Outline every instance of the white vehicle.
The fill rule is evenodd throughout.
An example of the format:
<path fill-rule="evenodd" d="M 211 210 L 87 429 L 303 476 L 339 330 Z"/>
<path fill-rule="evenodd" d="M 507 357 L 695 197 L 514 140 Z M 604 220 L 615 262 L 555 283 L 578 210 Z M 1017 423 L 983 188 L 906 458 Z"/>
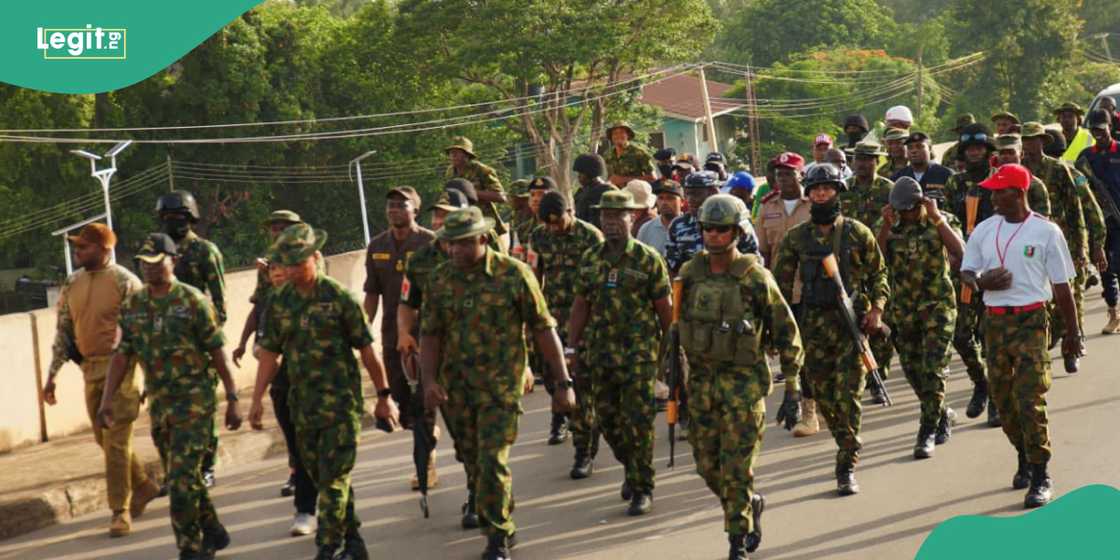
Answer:
<path fill-rule="evenodd" d="M 1116 106 L 1120 108 L 1120 83 L 1115 83 L 1099 92 L 1090 105 L 1087 111 L 1091 111 L 1099 107 L 1099 104 L 1104 96 L 1111 97 L 1114 101 Z"/>

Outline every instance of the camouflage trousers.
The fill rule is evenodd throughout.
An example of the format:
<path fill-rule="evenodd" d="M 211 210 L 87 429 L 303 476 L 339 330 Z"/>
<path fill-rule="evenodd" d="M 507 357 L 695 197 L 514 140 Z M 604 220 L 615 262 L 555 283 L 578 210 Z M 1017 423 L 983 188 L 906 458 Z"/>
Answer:
<path fill-rule="evenodd" d="M 624 466 L 626 483 L 636 492 L 652 492 L 654 485 L 653 451 L 655 437 L 654 424 L 656 416 L 654 389 L 657 367 L 655 363 L 643 363 L 621 368 L 592 368 L 590 372 L 594 394 L 593 398 L 598 426 L 617 460 Z"/>
<path fill-rule="evenodd" d="M 1002 419 L 1002 428 L 1012 445 L 1024 452 L 1030 463 L 1044 463 L 1050 459 L 1051 453 L 1045 395 L 1051 385 L 1050 358 L 1047 350 L 1048 330 L 1048 315 L 1044 308 L 1024 313 L 1001 315 L 987 314 L 985 328 L 989 383 L 992 398 Z"/>
<path fill-rule="evenodd" d="M 951 357 L 950 346 L 954 333 L 955 308 L 927 308 L 915 316 L 906 317 L 896 322 L 892 334 L 904 374 L 920 402 L 920 425 L 931 428 L 936 427 L 943 412 L 947 380 L 945 369 Z"/>
<path fill-rule="evenodd" d="M 587 456 L 593 458 L 598 454 L 601 431 L 595 413 L 595 406 L 593 398 L 594 390 L 590 376 L 574 376 L 573 381 L 573 390 L 576 396 L 576 407 L 567 414 L 569 421 L 569 430 L 573 447 L 577 456 Z M 549 372 L 543 359 L 538 352 L 538 366 L 534 366 L 534 370 L 544 372 L 544 385 L 550 397 L 554 390 L 553 375 Z M 583 359 L 584 364 L 589 363 Z"/>
<path fill-rule="evenodd" d="M 201 468 L 203 472 L 212 471 L 215 466 L 215 460 L 218 444 L 218 423 L 212 414 L 209 420 L 208 434 L 202 458 Z M 168 451 L 165 446 L 169 439 L 169 435 L 161 432 L 165 427 L 153 425 L 151 429 L 151 436 L 161 461 L 161 465 L 166 473 L 170 472 L 170 466 L 168 462 Z M 213 370 L 211 378 L 216 389 L 217 372 Z"/>
<path fill-rule="evenodd" d="M 301 460 L 305 469 L 318 491 L 317 510 L 318 529 L 316 535 L 316 546 L 341 546 L 348 536 L 357 535 L 360 524 L 354 510 L 354 496 L 351 481 L 351 472 L 355 464 L 357 448 L 361 426 L 359 417 L 355 413 L 352 418 L 325 426 L 309 424 L 299 417 L 295 418 L 295 432 Z"/>
<path fill-rule="evenodd" d="M 862 443 L 859 435 L 861 426 L 862 408 L 860 400 L 865 387 L 867 375 L 838 309 L 806 308 L 800 325 L 805 349 L 805 358 L 802 375 L 839 448 L 836 457 L 837 465 L 853 465 L 857 462 Z"/>
<path fill-rule="evenodd" d="M 752 530 L 752 513 L 750 501 L 753 491 L 753 466 L 760 453 L 763 434 L 765 430 L 765 401 L 760 398 L 751 402 L 746 395 L 729 391 L 721 391 L 715 382 L 717 372 L 693 364 L 688 386 L 691 416 L 688 435 L 697 471 L 708 487 L 720 500 L 724 512 L 726 532 L 732 535 L 746 534 Z"/>
<path fill-rule="evenodd" d="M 513 519 L 512 473 L 509 464 L 510 451 L 516 439 L 522 412 L 519 404 L 509 405 L 488 400 L 484 402 L 477 401 L 466 386 L 446 385 L 448 399 L 442 407 L 442 412 L 454 441 L 456 456 L 463 464 L 467 474 L 468 488 L 475 496 L 476 508 L 482 530 L 486 535 L 499 534 L 512 535 L 516 529 Z"/>
<path fill-rule="evenodd" d="M 985 349 L 983 345 L 984 338 L 983 321 L 984 307 L 981 300 L 981 294 L 973 293 L 970 305 L 959 301 L 953 339 L 953 347 L 961 358 L 971 381 L 976 384 L 986 379 L 986 367 L 984 361 Z"/>
<path fill-rule="evenodd" d="M 158 425 L 162 448 L 166 451 L 167 463 L 167 482 L 169 493 L 171 523 L 179 551 L 197 552 L 202 550 L 203 530 L 216 529 L 219 524 L 218 517 L 203 480 L 202 471 L 203 457 L 209 445 L 213 412 L 196 416 L 190 415 L 181 416 L 152 412 L 153 435 Z M 159 405 L 153 402 L 153 410 L 172 410 L 169 406 Z"/>

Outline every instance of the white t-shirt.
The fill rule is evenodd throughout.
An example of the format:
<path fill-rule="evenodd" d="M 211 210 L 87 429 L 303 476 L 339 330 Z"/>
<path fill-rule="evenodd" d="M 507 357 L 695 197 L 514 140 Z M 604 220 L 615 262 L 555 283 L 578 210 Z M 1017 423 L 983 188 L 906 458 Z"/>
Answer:
<path fill-rule="evenodd" d="M 966 244 L 961 270 L 974 272 L 978 277 L 987 271 L 1002 267 L 1012 274 L 1012 286 L 1005 290 L 988 290 L 983 292 L 983 301 L 988 306 L 1023 306 L 1052 299 L 1052 284 L 1069 283 L 1075 274 L 1073 263 L 1064 237 L 1057 225 L 1033 211 L 1024 222 L 1010 223 L 1001 215 L 995 215 L 979 223 Z"/>
<path fill-rule="evenodd" d="M 801 198 L 790 200 L 782 199 L 785 208 L 785 212 L 787 216 L 792 215 L 794 210 L 801 201 Z"/>

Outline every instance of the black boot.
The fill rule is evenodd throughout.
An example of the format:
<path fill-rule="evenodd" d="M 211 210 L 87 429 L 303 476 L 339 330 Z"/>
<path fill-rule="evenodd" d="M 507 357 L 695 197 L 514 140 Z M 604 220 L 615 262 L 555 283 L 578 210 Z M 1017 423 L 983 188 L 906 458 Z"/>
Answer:
<path fill-rule="evenodd" d="M 1031 476 L 1030 487 L 1025 497 L 1024 506 L 1027 509 L 1037 508 L 1048 504 L 1051 499 L 1052 493 L 1052 480 L 1047 471 L 1047 465 L 1045 462 L 1040 464 L 1029 464 L 1030 476 Z"/>
<path fill-rule="evenodd" d="M 745 542 L 746 552 L 751 553 L 755 552 L 760 546 L 762 537 L 761 517 L 765 507 L 765 498 L 760 494 L 756 493 L 751 496 L 752 520 L 752 531 L 746 535 Z"/>
<path fill-rule="evenodd" d="M 868 383 L 868 387 L 871 395 L 871 400 L 874 404 L 881 405 L 886 404 L 886 396 L 884 393 L 884 388 L 882 385 L 875 383 Z M 880 374 L 883 379 L 886 377 Z"/>
<path fill-rule="evenodd" d="M 213 560 L 215 556 L 213 549 L 203 549 L 199 551 L 180 551 L 179 560 Z"/>
<path fill-rule="evenodd" d="M 576 455 L 570 474 L 571 478 L 576 480 L 588 478 L 593 473 L 593 459 L 589 454 L 578 452 Z"/>
<path fill-rule="evenodd" d="M 981 380 L 975 384 L 972 396 L 966 408 L 966 416 L 969 418 L 975 418 L 983 413 L 988 402 L 988 388 L 986 380 Z"/>
<path fill-rule="evenodd" d="M 203 548 L 216 551 L 224 549 L 229 546 L 231 540 L 228 532 L 223 525 L 219 524 L 215 527 L 203 529 Z"/>
<path fill-rule="evenodd" d="M 565 414 L 557 413 L 553 413 L 552 420 L 548 442 L 549 445 L 560 445 L 568 439 L 569 433 L 568 419 Z"/>
<path fill-rule="evenodd" d="M 507 560 L 511 559 L 510 546 L 506 535 L 500 533 L 489 536 L 487 546 L 482 555 L 482 560 Z"/>
<path fill-rule="evenodd" d="M 1018 453 L 1018 465 L 1017 470 L 1013 477 L 1012 486 L 1015 489 L 1025 489 L 1030 485 L 1031 477 L 1029 467 L 1024 452 L 1020 450 Z"/>
<path fill-rule="evenodd" d="M 936 440 L 936 427 L 922 425 L 919 430 L 913 452 L 914 459 L 924 459 L 931 458 L 934 452 Z"/>
<path fill-rule="evenodd" d="M 748 560 L 747 551 L 745 543 L 745 535 L 729 535 L 730 550 L 729 551 L 729 560 Z"/>
<path fill-rule="evenodd" d="M 287 480 L 281 488 L 280 493 L 281 497 L 290 497 L 294 495 L 295 491 L 295 478 L 293 473 Z"/>
<path fill-rule="evenodd" d="M 334 560 L 337 552 L 337 547 L 330 545 L 321 545 L 318 549 L 317 554 L 314 560 Z"/>
<path fill-rule="evenodd" d="M 648 492 L 633 492 L 629 506 L 626 512 L 628 516 L 639 516 L 644 515 L 650 512 L 652 508 L 652 495 Z"/>
<path fill-rule="evenodd" d="M 360 535 L 347 535 L 343 550 L 335 556 L 335 560 L 368 560 L 369 556 L 365 541 Z"/>
<path fill-rule="evenodd" d="M 462 513 L 461 526 L 464 530 L 475 529 L 479 528 L 479 519 L 476 510 L 476 502 L 473 492 L 468 494 L 468 499 L 463 505 L 461 509 Z"/>
<path fill-rule="evenodd" d="M 838 486 L 838 492 L 840 496 L 847 496 L 859 493 L 860 489 L 857 481 L 854 476 L 854 465 L 837 465 L 836 474 Z"/>
<path fill-rule="evenodd" d="M 953 409 L 946 407 L 942 412 L 935 434 L 935 444 L 940 445 L 945 443 L 950 439 L 952 431 L 952 424 L 956 414 Z"/>
<path fill-rule="evenodd" d="M 988 399 L 988 416 L 987 425 L 990 427 L 1002 427 L 1002 421 L 999 412 L 990 398 Z"/>
<path fill-rule="evenodd" d="M 623 501 L 627 501 L 631 500 L 632 496 L 632 490 L 628 483 L 624 481 L 621 487 L 620 495 Z"/>

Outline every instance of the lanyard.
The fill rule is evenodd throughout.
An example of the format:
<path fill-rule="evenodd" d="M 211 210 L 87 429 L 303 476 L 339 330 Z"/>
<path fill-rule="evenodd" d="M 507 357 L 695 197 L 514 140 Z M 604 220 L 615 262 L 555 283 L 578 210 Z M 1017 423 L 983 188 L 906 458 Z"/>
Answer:
<path fill-rule="evenodd" d="M 1021 223 L 1019 225 L 1011 235 L 1003 246 L 1003 249 L 1001 253 L 999 239 L 1000 229 L 1004 221 L 1001 221 L 997 226 L 997 230 L 995 238 L 995 247 L 1001 268 L 1005 268 L 1004 265 L 1005 259 L 1010 245 L 1016 236 L 1033 214 L 1028 214 L 1027 218 Z"/>

